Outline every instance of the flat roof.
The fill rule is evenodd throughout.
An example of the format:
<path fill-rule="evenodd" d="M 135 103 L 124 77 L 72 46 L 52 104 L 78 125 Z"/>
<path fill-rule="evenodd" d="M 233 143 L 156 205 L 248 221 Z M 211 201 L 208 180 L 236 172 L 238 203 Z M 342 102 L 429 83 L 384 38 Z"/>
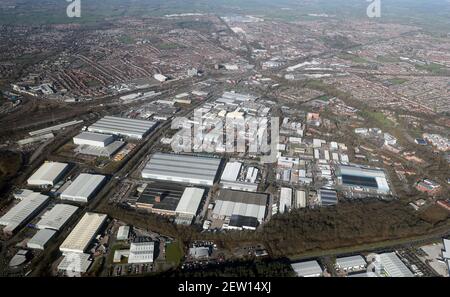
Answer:
<path fill-rule="evenodd" d="M 69 164 L 57 162 L 44 162 L 41 166 L 26 182 L 30 185 L 52 185 L 58 181 L 58 180 L 67 169 Z"/>
<path fill-rule="evenodd" d="M 67 273 L 85 273 L 89 268 L 92 263 L 90 259 L 90 255 L 89 254 L 79 253 L 66 253 L 64 256 L 63 260 L 61 262 L 58 266 L 58 270 L 63 271 Z"/>
<path fill-rule="evenodd" d="M 12 232 L 16 230 L 20 226 L 24 224 L 29 220 L 46 204 L 49 199 L 49 197 L 36 192 L 35 192 L 25 197 L 17 204 L 10 209 L 5 215 L 0 218 L 0 225 L 5 226 L 4 231 L 8 232 Z"/>
<path fill-rule="evenodd" d="M 323 271 L 322 269 L 316 260 L 311 260 L 313 261 L 309 261 L 294 263 L 292 263 L 291 266 L 297 275 L 297 276 L 302 277 L 306 277 L 322 275 Z"/>
<path fill-rule="evenodd" d="M 344 268 L 348 268 L 355 267 L 364 266 L 367 264 L 363 257 L 360 255 L 353 255 L 355 256 L 341 257 L 336 259 L 336 263 L 339 267 Z"/>
<path fill-rule="evenodd" d="M 119 117 L 110 116 L 106 116 L 89 127 L 87 131 L 94 132 L 105 133 L 109 134 L 120 135 L 133 138 L 141 139 L 151 130 L 157 125 L 157 122 L 152 121 L 132 119 Z"/>
<path fill-rule="evenodd" d="M 205 191 L 204 189 L 192 187 L 189 187 L 184 190 L 183 194 L 180 199 L 175 211 L 178 213 L 189 214 L 194 216 L 196 214 L 203 196 Z"/>
<path fill-rule="evenodd" d="M 40 229 L 47 229 L 60 230 L 64 225 L 72 216 L 78 209 L 78 207 L 72 205 L 64 204 L 57 204 L 50 210 L 45 213 L 44 214 L 36 225 Z"/>
<path fill-rule="evenodd" d="M 237 180 L 238 177 L 241 170 L 242 164 L 241 162 L 228 162 L 225 167 L 221 177 L 221 181 L 229 181 L 233 182 Z"/>
<path fill-rule="evenodd" d="M 246 217 L 254 217 L 261 221 L 265 218 L 266 206 L 268 198 L 268 194 L 250 192 L 246 192 L 236 191 L 226 189 L 222 189 L 219 193 L 213 210 L 213 214 L 220 216 L 230 217 L 233 215 L 238 215 Z"/>
<path fill-rule="evenodd" d="M 84 140 L 91 141 L 99 142 L 103 142 L 103 143 L 109 140 L 113 137 L 112 135 L 96 133 L 92 132 L 83 132 L 74 137 L 74 139 Z"/>
<path fill-rule="evenodd" d="M 163 153 L 155 153 L 142 171 L 142 177 L 145 178 L 163 180 L 169 180 L 186 183 L 209 185 L 213 185 L 221 160 L 218 158 L 202 157 L 190 155 L 169 154 Z"/>
<path fill-rule="evenodd" d="M 76 201 L 85 202 L 92 197 L 95 192 L 102 184 L 106 180 L 105 176 L 93 174 L 81 173 L 61 194 L 61 198 L 63 199 Z"/>
<path fill-rule="evenodd" d="M 65 252 L 83 253 L 88 247 L 92 240 L 96 235 L 103 224 L 107 219 L 107 215 L 104 214 L 92 213 L 87 212 L 77 224 L 69 235 L 61 245 L 60 247 L 60 251 Z"/>
<path fill-rule="evenodd" d="M 396 254 L 395 252 L 390 252 L 392 253 L 386 253 L 380 254 L 380 257 L 381 265 L 385 272 L 391 277 L 411 277 L 415 276 L 413 274 L 401 260 Z"/>
<path fill-rule="evenodd" d="M 157 181 L 148 184 L 139 198 L 138 197 L 137 203 L 144 204 L 153 205 L 152 208 L 162 210 L 175 211 L 180 200 L 186 187 L 183 185 Z M 156 202 L 157 195 L 160 199 L 160 202 Z"/>

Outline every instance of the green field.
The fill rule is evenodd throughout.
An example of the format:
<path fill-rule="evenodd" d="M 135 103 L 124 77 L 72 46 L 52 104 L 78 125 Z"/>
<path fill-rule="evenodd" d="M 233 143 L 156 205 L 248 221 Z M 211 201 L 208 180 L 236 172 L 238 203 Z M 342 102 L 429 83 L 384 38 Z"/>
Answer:
<path fill-rule="evenodd" d="M 171 263 L 175 265 L 179 265 L 183 257 L 183 249 L 179 241 L 175 241 L 166 245 L 166 261 Z"/>

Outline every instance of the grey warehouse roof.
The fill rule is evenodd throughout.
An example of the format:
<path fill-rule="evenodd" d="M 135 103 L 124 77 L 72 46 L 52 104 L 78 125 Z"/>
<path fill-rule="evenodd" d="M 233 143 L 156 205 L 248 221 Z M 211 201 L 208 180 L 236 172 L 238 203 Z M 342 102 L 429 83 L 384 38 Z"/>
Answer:
<path fill-rule="evenodd" d="M 96 175 L 83 173 L 78 176 L 66 190 L 61 194 L 61 198 L 63 199 L 81 202 L 87 202 L 88 199 L 90 199 L 97 189 L 101 186 L 105 179 L 105 176 L 101 175 Z"/>
<path fill-rule="evenodd" d="M 56 233 L 56 232 L 57 231 L 44 229 L 45 230 L 40 230 L 28 241 L 27 246 L 28 248 L 37 249 L 44 249 L 44 248 L 47 243 Z"/>
<path fill-rule="evenodd" d="M 313 260 L 314 261 L 309 261 L 296 263 L 292 263 L 291 266 L 298 276 L 303 277 L 307 277 L 312 276 L 321 275 L 323 271 L 317 261 Z"/>
<path fill-rule="evenodd" d="M 355 267 L 364 266 L 366 265 L 366 261 L 364 259 L 361 255 L 357 255 L 353 256 L 337 258 L 336 261 L 336 265 L 343 269 Z"/>
<path fill-rule="evenodd" d="M 177 182 L 197 184 L 208 185 L 213 185 L 221 160 L 217 158 L 200 157 L 189 155 L 182 155 L 159 153 L 155 153 L 147 164 L 142 172 L 142 177 L 145 178 L 161 180 L 168 180 Z"/>
<path fill-rule="evenodd" d="M 144 120 L 140 120 L 110 116 L 106 116 L 97 122 L 89 127 L 87 131 L 93 132 L 106 133 L 125 136 L 127 137 L 140 139 L 144 137 L 156 124 L 156 122 Z"/>
<path fill-rule="evenodd" d="M 63 204 L 57 204 L 50 210 L 43 215 L 40 221 L 36 224 L 37 228 L 42 229 L 47 229 L 60 230 L 63 226 L 77 210 L 79 208 L 71 205 Z"/>

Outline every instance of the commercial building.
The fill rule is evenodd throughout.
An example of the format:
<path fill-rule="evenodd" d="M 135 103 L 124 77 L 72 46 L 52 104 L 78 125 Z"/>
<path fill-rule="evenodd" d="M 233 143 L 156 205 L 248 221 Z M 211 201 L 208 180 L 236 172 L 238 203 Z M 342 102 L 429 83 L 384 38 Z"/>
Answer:
<path fill-rule="evenodd" d="M 186 221 L 192 221 L 195 216 L 196 215 L 202 199 L 205 192 L 205 190 L 200 188 L 189 187 L 185 189 L 177 206 L 175 212 L 177 216 L 182 217 L 186 219 Z"/>
<path fill-rule="evenodd" d="M 291 210 L 292 206 L 292 190 L 293 189 L 289 188 L 282 187 L 280 191 L 279 211 L 281 213 L 288 212 Z"/>
<path fill-rule="evenodd" d="M 0 218 L 0 225 L 5 226 L 3 229 L 4 232 L 10 234 L 16 231 L 30 220 L 40 211 L 41 211 L 49 199 L 49 197 L 38 193 L 34 192 L 23 199 L 17 204 L 10 209 L 5 215 Z"/>
<path fill-rule="evenodd" d="M 199 185 L 212 186 L 214 183 L 221 160 L 217 158 L 201 157 L 189 155 L 183 155 L 159 153 L 155 153 L 142 171 L 142 177 L 146 179 L 151 179 Z"/>
<path fill-rule="evenodd" d="M 299 277 L 318 277 L 322 276 L 323 272 L 323 271 L 318 262 L 314 260 L 310 261 L 309 261 L 294 263 L 292 263 L 291 266 L 294 271 L 297 275 Z"/>
<path fill-rule="evenodd" d="M 239 191 L 256 192 L 258 189 L 258 185 L 257 183 L 243 182 L 237 181 L 233 182 L 229 181 L 222 181 L 221 184 L 220 184 L 222 188 L 227 189 L 235 190 Z"/>
<path fill-rule="evenodd" d="M 219 193 L 213 211 L 213 216 L 220 219 L 230 218 L 234 215 L 245 217 L 253 217 L 260 223 L 264 220 L 265 216 L 266 208 L 268 201 L 268 195 L 263 193 L 257 193 L 245 192 L 223 189 Z"/>
<path fill-rule="evenodd" d="M 230 182 L 230 181 L 233 182 L 237 180 L 239 176 L 242 167 L 242 163 L 240 162 L 228 162 L 225 167 L 221 177 L 221 182 L 227 181 Z"/>
<path fill-rule="evenodd" d="M 337 196 L 337 192 L 334 190 L 332 190 L 323 188 L 319 190 L 318 194 L 319 200 L 322 206 L 329 206 L 336 205 L 338 201 Z"/>
<path fill-rule="evenodd" d="M 349 188 L 356 189 L 360 189 L 368 191 L 374 191 L 379 194 L 389 194 L 390 190 L 385 172 L 382 169 L 366 167 L 354 164 L 337 166 L 336 175 L 338 179 L 338 183 L 343 186 Z"/>
<path fill-rule="evenodd" d="M 152 121 L 131 119 L 127 118 L 108 116 L 106 116 L 89 127 L 87 131 L 107 134 L 118 135 L 135 139 L 141 139 L 145 137 L 149 132 L 153 130 L 157 123 Z"/>
<path fill-rule="evenodd" d="M 130 226 L 120 226 L 117 233 L 117 240 L 121 241 L 124 240 L 128 240 L 130 231 Z"/>
<path fill-rule="evenodd" d="M 59 231 L 74 214 L 78 209 L 78 207 L 66 204 L 57 204 L 50 210 L 45 213 L 41 218 L 35 226 L 39 229 L 47 229 Z"/>
<path fill-rule="evenodd" d="M 147 238 L 141 238 L 136 238 L 134 242 L 131 243 L 130 247 L 130 251 L 128 259 L 128 263 L 130 264 L 153 263 L 154 259 L 154 249 L 155 243 L 151 241 Z"/>
<path fill-rule="evenodd" d="M 148 184 L 138 199 L 136 203 L 136 207 L 146 209 L 157 214 L 173 216 L 186 187 L 183 185 L 171 183 L 155 181 Z"/>
<path fill-rule="evenodd" d="M 297 190 L 296 193 L 296 204 L 295 202 L 296 208 L 305 208 L 306 206 L 306 194 L 304 190 Z"/>
<path fill-rule="evenodd" d="M 91 265 L 92 261 L 89 254 L 81 253 L 66 253 L 63 258 L 63 259 L 58 266 L 58 271 L 63 273 L 68 276 L 81 276 L 82 273 L 86 273 Z"/>
<path fill-rule="evenodd" d="M 85 145 L 101 147 L 105 147 L 114 141 L 114 136 L 112 135 L 95 133 L 91 132 L 83 132 L 73 138 L 73 140 L 74 144 L 81 145 Z"/>
<path fill-rule="evenodd" d="M 107 219 L 107 215 L 104 214 L 92 213 L 87 212 L 82 218 L 74 228 L 70 234 L 60 246 L 60 251 L 64 253 L 84 253 Z"/>
<path fill-rule="evenodd" d="M 64 175 L 67 171 L 69 167 L 67 163 L 51 162 L 45 162 L 27 181 L 28 185 L 37 186 L 54 186 Z"/>
<path fill-rule="evenodd" d="M 367 264 L 363 257 L 360 255 L 357 255 L 353 256 L 336 258 L 336 268 L 343 271 L 348 272 L 354 272 L 363 270 L 366 268 Z"/>
<path fill-rule="evenodd" d="M 392 252 L 390 253 L 386 253 L 380 254 L 380 266 L 382 274 L 383 274 L 389 277 L 413 277 L 414 275 L 395 253 L 396 252 Z"/>
<path fill-rule="evenodd" d="M 191 247 L 189 250 L 189 256 L 193 258 L 194 259 L 204 259 L 209 257 L 211 248 L 208 246 L 204 246 L 200 247 Z"/>
<path fill-rule="evenodd" d="M 39 230 L 27 243 L 27 247 L 31 249 L 35 249 L 44 250 L 47 244 L 53 237 L 57 232 L 58 231 L 44 229 L 43 230 Z"/>
<path fill-rule="evenodd" d="M 73 201 L 77 202 L 86 203 L 92 198 L 104 183 L 106 180 L 105 176 L 101 175 L 98 175 L 82 173 L 61 193 L 61 199 Z"/>
<path fill-rule="evenodd" d="M 109 157 L 116 153 L 117 151 L 125 145 L 125 142 L 119 141 L 115 141 L 115 136 L 107 134 L 102 134 L 90 132 L 83 132 L 72 139 L 78 146 L 75 151 L 81 154 L 98 156 L 105 157 Z"/>

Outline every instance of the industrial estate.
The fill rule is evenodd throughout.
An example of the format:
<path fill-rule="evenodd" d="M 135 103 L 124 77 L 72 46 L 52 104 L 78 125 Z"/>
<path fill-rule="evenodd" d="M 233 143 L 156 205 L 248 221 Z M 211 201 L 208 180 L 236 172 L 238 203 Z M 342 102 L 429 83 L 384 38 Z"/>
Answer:
<path fill-rule="evenodd" d="M 364 17 L 344 19 L 309 6 L 310 13 L 295 14 L 291 6 L 266 7 L 264 12 L 247 4 L 238 12 L 224 4 L 223 10 L 193 12 L 181 4 L 174 14 L 98 18 L 95 23 L 49 23 L 45 25 L 1 23 L 0 96 L 0 228 L 0 276 L 222 276 L 361 277 L 449 277 L 450 267 L 450 108 L 450 36 L 444 24 L 444 30 L 415 23 L 371 20 Z M 0 9 L 14 15 L 22 6 L 0 4 Z M 33 5 L 29 13 L 40 14 Z"/>

